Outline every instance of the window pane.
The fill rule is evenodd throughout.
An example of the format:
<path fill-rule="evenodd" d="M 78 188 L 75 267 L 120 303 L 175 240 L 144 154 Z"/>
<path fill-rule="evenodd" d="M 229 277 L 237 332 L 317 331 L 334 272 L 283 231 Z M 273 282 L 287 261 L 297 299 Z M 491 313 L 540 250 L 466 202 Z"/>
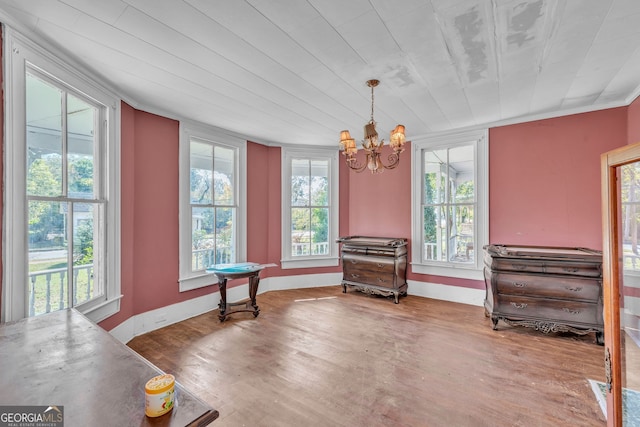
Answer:
<path fill-rule="evenodd" d="M 473 241 L 473 225 L 472 221 L 473 215 L 473 210 L 472 206 L 451 206 L 448 211 L 449 215 L 449 234 L 447 252 L 451 257 L 447 260 L 453 262 L 469 262 L 474 248 Z"/>
<path fill-rule="evenodd" d="M 72 198 L 94 198 L 94 186 L 95 182 L 94 175 L 94 140 L 97 109 L 72 95 L 67 95 L 67 147 L 68 169 L 68 195 Z"/>
<path fill-rule="evenodd" d="M 214 174 L 213 172 L 214 183 L 215 205 L 233 205 L 235 197 L 234 192 L 234 169 L 235 165 L 234 156 L 235 151 L 234 150 L 216 146 L 214 149 Z"/>
<path fill-rule="evenodd" d="M 310 210 L 307 208 L 291 208 L 291 226 L 292 224 L 291 238 L 292 256 L 305 256 L 310 254 L 311 240 L 311 227 Z"/>
<path fill-rule="evenodd" d="M 449 252 L 448 249 L 449 240 L 448 237 L 448 224 L 449 220 L 447 208 L 443 206 L 437 207 L 436 237 L 437 241 L 437 261 L 447 261 Z"/>
<path fill-rule="evenodd" d="M 453 209 L 454 220 L 453 218 L 454 230 L 451 232 L 454 237 L 453 253 L 455 253 L 453 261 L 457 262 L 470 263 L 474 263 L 474 212 L 473 205 L 460 205 Z"/>
<path fill-rule="evenodd" d="M 311 255 L 323 255 L 328 254 L 329 245 L 328 242 L 328 230 L 329 208 L 311 208 Z"/>
<path fill-rule="evenodd" d="M 216 215 L 215 219 L 216 223 L 216 263 L 230 263 L 235 262 L 235 252 L 233 243 L 235 238 L 234 233 L 235 214 L 236 210 L 235 208 L 215 208 Z"/>
<path fill-rule="evenodd" d="M 292 162 L 291 191 L 291 206 L 309 206 L 310 202 L 310 161 L 307 159 L 293 159 Z"/>
<path fill-rule="evenodd" d="M 190 144 L 190 197 L 191 203 L 198 204 L 212 204 L 213 196 L 213 190 L 212 186 L 213 182 L 213 149 L 212 145 L 208 144 L 191 141 Z"/>
<path fill-rule="evenodd" d="M 622 207 L 621 208 L 621 232 L 623 255 L 623 270 L 640 270 L 640 249 L 639 245 L 640 227 L 640 163 L 637 162 L 620 167 L 620 190 Z"/>
<path fill-rule="evenodd" d="M 215 247 L 214 220 L 215 216 L 213 208 L 208 208 L 192 207 L 192 271 L 202 270 L 215 263 Z"/>
<path fill-rule="evenodd" d="M 437 260 L 437 230 L 438 228 L 437 223 L 437 207 L 433 206 L 427 206 L 423 208 L 424 240 L 424 247 L 423 256 L 424 260 Z"/>
<path fill-rule="evenodd" d="M 227 263 L 231 263 L 236 262 L 235 248 L 233 244 L 235 240 L 235 230 L 234 226 L 235 222 L 236 208 L 192 207 L 192 271 L 197 271 L 202 270 L 214 264 Z"/>
<path fill-rule="evenodd" d="M 447 255 L 449 252 L 449 244 L 450 239 L 447 234 L 451 227 L 448 227 L 449 217 L 447 213 L 447 208 L 443 206 L 427 206 L 423 208 L 424 234 L 423 243 L 424 241 L 423 255 L 423 259 L 427 261 L 447 261 Z"/>
<path fill-rule="evenodd" d="M 445 199 L 445 188 L 447 164 L 447 150 L 437 150 L 435 151 L 429 151 L 424 153 L 424 169 L 425 173 L 424 184 L 424 198 L 425 204 L 439 203 L 443 203 Z"/>
<path fill-rule="evenodd" d="M 328 206 L 328 170 L 329 168 L 328 161 L 311 161 L 310 193 L 311 203 L 312 206 Z"/>
<path fill-rule="evenodd" d="M 62 106 L 63 92 L 32 75 L 27 73 L 26 78 L 26 115 L 27 169 L 27 195 L 58 196 L 62 194 Z"/>
<path fill-rule="evenodd" d="M 100 275 L 102 270 L 96 267 L 100 265 L 102 243 L 100 238 L 103 234 L 101 230 L 104 224 L 102 210 L 102 205 L 85 203 L 70 203 L 72 215 L 73 227 L 73 306 L 78 305 L 103 295 L 104 291 L 102 287 L 103 281 Z"/>
<path fill-rule="evenodd" d="M 66 203 L 37 201 L 30 201 L 28 205 L 28 225 L 29 293 L 29 315 L 32 316 L 62 309 L 68 308 L 68 259 L 65 217 L 64 212 L 68 211 Z"/>
<path fill-rule="evenodd" d="M 472 145 L 468 145 L 450 149 L 449 154 L 449 179 L 453 184 L 451 201 L 458 203 L 465 202 L 473 202 L 475 198 L 474 191 L 474 149 Z"/>

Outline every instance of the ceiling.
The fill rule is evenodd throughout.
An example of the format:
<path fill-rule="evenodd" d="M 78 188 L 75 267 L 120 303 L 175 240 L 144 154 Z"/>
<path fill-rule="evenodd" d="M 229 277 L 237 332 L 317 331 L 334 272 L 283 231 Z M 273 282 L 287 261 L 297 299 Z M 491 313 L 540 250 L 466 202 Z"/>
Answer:
<path fill-rule="evenodd" d="M 375 117 L 380 134 L 387 134 L 398 122 L 406 126 L 408 140 L 442 132 L 516 122 L 626 105 L 640 93 L 640 0 L 129 0 L 0 0 L 0 20 L 42 44 L 76 61 L 100 77 L 127 102 L 137 108 L 173 118 L 201 121 L 264 144 L 301 144 L 337 147 L 340 131 L 348 128 L 357 140 L 371 113 L 371 89 L 364 83 L 371 78 L 382 81 L 375 89 Z"/>

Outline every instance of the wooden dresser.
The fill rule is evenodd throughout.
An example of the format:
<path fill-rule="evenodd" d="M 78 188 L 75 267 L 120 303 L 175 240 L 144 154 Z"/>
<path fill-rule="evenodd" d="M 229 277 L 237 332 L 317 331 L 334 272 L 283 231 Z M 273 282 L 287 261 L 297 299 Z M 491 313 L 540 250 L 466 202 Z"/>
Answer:
<path fill-rule="evenodd" d="M 498 320 L 502 320 L 511 325 L 532 327 L 545 333 L 554 332 L 571 332 L 579 334 L 595 332 L 597 344 L 603 344 L 602 253 L 599 251 L 583 248 L 493 245 L 486 245 L 484 249 L 484 275 L 486 287 L 485 314 L 491 317 L 493 329 L 497 329 Z"/>
<path fill-rule="evenodd" d="M 406 295 L 407 291 L 406 271 L 407 263 L 407 239 L 399 238 L 367 237 L 361 236 L 342 237 L 336 241 L 342 243 L 341 256 L 343 271 L 343 278 L 342 282 L 343 292 L 347 292 L 347 285 L 366 293 L 387 296 L 393 295 L 397 305 L 400 295 Z"/>

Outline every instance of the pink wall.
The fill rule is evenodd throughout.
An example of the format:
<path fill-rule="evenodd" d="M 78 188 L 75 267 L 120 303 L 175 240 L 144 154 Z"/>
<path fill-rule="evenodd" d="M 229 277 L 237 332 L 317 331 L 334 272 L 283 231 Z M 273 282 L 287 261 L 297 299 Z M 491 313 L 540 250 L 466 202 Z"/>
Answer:
<path fill-rule="evenodd" d="M 141 111 L 135 111 L 135 169 L 134 228 L 134 310 L 136 314 L 203 295 L 211 292 L 211 287 L 180 293 L 178 288 L 179 268 L 178 224 L 178 192 L 179 122 Z"/>
<path fill-rule="evenodd" d="M 626 144 L 626 108 L 611 109 L 490 129 L 490 243 L 567 246 L 576 246 L 602 249 L 600 183 L 600 154 Z"/>
<path fill-rule="evenodd" d="M 352 235 L 411 238 L 411 146 L 409 142 L 400 158 L 400 164 L 396 169 L 386 170 L 381 173 L 373 174 L 367 169 L 359 173 L 349 170 L 341 158 L 341 168 L 348 171 L 349 213 L 348 220 L 349 234 Z M 392 150 L 386 145 L 383 149 L 382 158 L 385 162 Z M 357 154 L 361 164 L 365 155 L 361 152 Z"/>
<path fill-rule="evenodd" d="M 251 241 L 247 248 L 247 259 L 253 262 L 264 263 L 272 262 L 269 259 L 269 231 L 271 227 L 269 211 L 271 202 L 269 192 L 270 182 L 264 177 L 269 177 L 269 171 L 271 167 L 270 162 L 265 160 L 269 157 L 270 148 L 266 146 L 250 142 L 247 143 L 247 164 L 252 166 L 247 168 L 247 181 L 252 184 L 247 186 L 247 209 L 249 213 L 247 220 L 247 234 Z M 262 277 L 267 277 L 263 272 Z"/>
<path fill-rule="evenodd" d="M 178 240 L 178 157 L 179 122 L 134 109 L 122 103 L 121 180 L 121 199 L 122 221 L 121 225 L 122 251 L 121 282 L 122 290 L 121 311 L 99 324 L 108 331 L 133 315 L 197 297 L 218 290 L 216 286 L 180 293 L 178 286 L 179 269 Z"/>
<path fill-rule="evenodd" d="M 634 100 L 627 108 L 627 124 L 628 128 L 627 137 L 627 143 L 630 144 L 640 143 L 640 97 Z"/>
<path fill-rule="evenodd" d="M 269 201 L 268 205 L 266 226 L 268 227 L 268 262 L 279 266 L 274 268 L 269 268 L 265 270 L 266 275 L 271 276 L 280 276 L 284 271 L 280 269 L 281 249 L 281 192 L 281 149 L 278 147 L 270 147 L 268 151 L 267 161 L 270 166 L 267 176 L 261 179 L 268 183 L 268 188 L 266 193 Z"/>

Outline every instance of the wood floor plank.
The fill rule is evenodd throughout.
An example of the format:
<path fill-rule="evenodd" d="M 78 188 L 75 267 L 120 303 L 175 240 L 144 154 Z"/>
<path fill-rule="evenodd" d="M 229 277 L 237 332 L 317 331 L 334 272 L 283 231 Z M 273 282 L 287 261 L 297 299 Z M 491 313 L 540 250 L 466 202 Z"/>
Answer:
<path fill-rule="evenodd" d="M 221 412 L 215 426 L 474 426 L 603 426 L 605 421 L 587 379 L 604 380 L 603 347 L 596 345 L 594 335 L 544 334 L 528 328 L 514 327 L 499 323 L 497 332 L 493 330 L 483 308 L 413 296 L 403 297 L 398 305 L 388 299 L 351 291 L 344 295 L 338 286 L 268 292 L 257 297 L 261 312 L 256 319 L 249 313 L 232 314 L 223 324 L 218 321 L 216 310 L 135 338 L 128 345 L 165 371 L 174 374 L 177 381 Z"/>

